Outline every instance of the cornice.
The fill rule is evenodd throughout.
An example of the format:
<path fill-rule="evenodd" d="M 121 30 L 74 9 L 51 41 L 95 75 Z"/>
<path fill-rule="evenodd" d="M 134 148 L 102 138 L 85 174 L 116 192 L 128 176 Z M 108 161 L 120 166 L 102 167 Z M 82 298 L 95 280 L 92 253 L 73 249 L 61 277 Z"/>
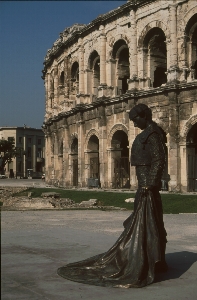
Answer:
<path fill-rule="evenodd" d="M 50 66 L 54 58 L 64 51 L 65 48 L 69 47 L 70 44 L 73 43 L 77 42 L 78 38 L 86 36 L 88 33 L 94 30 L 99 26 L 106 23 L 108 21 L 113 18 L 114 18 L 123 13 L 128 13 L 131 9 L 137 10 L 139 6 L 140 7 L 144 5 L 159 0 L 131 0 L 126 3 L 115 9 L 99 16 L 87 25 L 81 24 L 75 24 L 72 26 L 67 28 L 62 32 L 64 33 L 60 33 L 60 37 L 56 40 L 51 49 L 49 49 L 46 56 L 45 55 L 44 63 L 43 78 L 45 73 L 46 73 L 47 66 Z"/>
<path fill-rule="evenodd" d="M 179 92 L 182 90 L 197 88 L 197 81 L 193 81 L 195 82 L 186 83 L 172 84 L 167 84 L 164 86 L 157 88 L 150 89 L 146 90 L 142 90 L 128 91 L 124 94 L 123 95 L 112 98 L 101 97 L 96 101 L 93 102 L 89 104 L 79 104 L 74 108 L 66 112 L 62 112 L 52 118 L 50 118 L 45 122 L 43 124 L 43 128 L 44 127 L 60 120 L 65 117 L 67 118 L 80 112 L 81 113 L 85 112 L 92 109 L 97 108 L 101 106 L 106 106 L 115 104 L 123 101 L 127 101 L 133 99 L 133 98 L 137 99 L 148 96 L 153 95 L 164 94 L 171 92 Z"/>

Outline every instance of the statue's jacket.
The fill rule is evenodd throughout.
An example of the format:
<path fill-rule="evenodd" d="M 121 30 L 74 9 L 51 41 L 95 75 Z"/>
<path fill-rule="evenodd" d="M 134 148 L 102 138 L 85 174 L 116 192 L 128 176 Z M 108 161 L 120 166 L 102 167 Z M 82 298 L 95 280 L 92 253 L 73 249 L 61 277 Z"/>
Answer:
<path fill-rule="evenodd" d="M 138 179 L 139 185 L 143 185 L 160 186 L 161 182 L 161 179 L 166 159 L 165 150 L 165 143 L 163 134 L 161 130 L 155 122 L 151 122 L 147 128 L 139 134 L 138 134 L 133 143 L 131 151 L 131 157 L 130 161 L 132 166 L 136 166 L 136 172 Z"/>

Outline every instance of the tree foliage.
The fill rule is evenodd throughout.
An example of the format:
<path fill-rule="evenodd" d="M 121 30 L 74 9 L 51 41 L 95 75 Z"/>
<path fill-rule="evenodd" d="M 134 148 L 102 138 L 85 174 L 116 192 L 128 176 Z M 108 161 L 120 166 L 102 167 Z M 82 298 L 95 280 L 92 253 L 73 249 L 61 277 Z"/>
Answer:
<path fill-rule="evenodd" d="M 1 139 L 0 140 L 0 173 L 2 174 L 7 163 L 11 162 L 13 157 L 14 158 L 17 154 L 17 150 L 15 146 L 15 142 L 14 138 L 9 138 L 9 140 Z"/>

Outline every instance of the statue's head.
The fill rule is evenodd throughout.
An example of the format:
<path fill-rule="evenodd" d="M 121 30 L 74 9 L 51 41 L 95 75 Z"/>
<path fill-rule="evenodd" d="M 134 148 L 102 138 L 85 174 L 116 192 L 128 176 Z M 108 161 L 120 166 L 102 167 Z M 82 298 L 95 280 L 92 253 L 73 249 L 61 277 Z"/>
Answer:
<path fill-rule="evenodd" d="M 129 113 L 129 119 L 134 122 L 134 126 L 137 127 L 138 127 L 141 129 L 145 129 L 147 126 L 152 120 L 152 112 L 150 108 L 147 105 L 143 104 L 138 104 L 131 109 Z"/>

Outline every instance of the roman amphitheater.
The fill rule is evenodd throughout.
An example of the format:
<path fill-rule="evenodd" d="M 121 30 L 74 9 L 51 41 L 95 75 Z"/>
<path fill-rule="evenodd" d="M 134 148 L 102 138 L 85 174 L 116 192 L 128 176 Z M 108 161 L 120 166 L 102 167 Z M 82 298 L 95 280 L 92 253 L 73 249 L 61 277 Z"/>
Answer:
<path fill-rule="evenodd" d="M 197 191 L 197 2 L 193 0 L 131 0 L 124 3 L 118 8 L 99 16 L 88 25 L 76 24 L 63 30 L 51 48 L 47 53 L 44 61 L 43 78 L 46 92 L 45 107 L 45 119 L 43 125 L 46 143 L 46 182 L 50 184 L 58 184 L 65 187 L 94 187 L 122 189 L 136 189 L 137 183 L 134 167 L 130 166 L 129 158 L 132 144 L 140 129 L 135 128 L 128 118 L 128 111 L 138 103 L 146 103 L 153 111 L 153 120 L 159 124 L 167 134 L 166 152 L 167 156 L 167 162 L 165 171 L 163 175 L 163 188 L 172 191 Z"/>

